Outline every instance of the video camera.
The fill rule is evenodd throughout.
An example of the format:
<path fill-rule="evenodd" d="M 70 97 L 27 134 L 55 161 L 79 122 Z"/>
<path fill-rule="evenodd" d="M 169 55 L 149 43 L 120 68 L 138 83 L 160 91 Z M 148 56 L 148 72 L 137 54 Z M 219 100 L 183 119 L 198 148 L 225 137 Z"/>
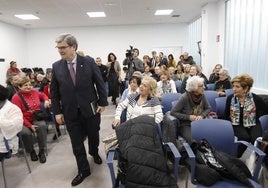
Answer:
<path fill-rule="evenodd" d="M 133 57 L 134 53 L 133 46 L 130 45 L 130 49 L 127 49 L 126 52 L 126 59 L 127 57 L 130 61 L 131 63 L 133 61 Z"/>

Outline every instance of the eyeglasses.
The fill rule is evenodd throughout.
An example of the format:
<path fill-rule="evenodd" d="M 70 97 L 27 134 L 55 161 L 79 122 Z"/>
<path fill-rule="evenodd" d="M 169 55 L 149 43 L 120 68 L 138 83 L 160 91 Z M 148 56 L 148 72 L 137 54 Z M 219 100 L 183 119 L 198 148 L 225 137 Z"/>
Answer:
<path fill-rule="evenodd" d="M 71 46 L 57 46 L 54 48 L 57 48 L 59 50 L 64 50 L 69 47 Z"/>
<path fill-rule="evenodd" d="M 21 86 L 25 88 L 28 87 L 32 87 L 32 84 L 25 84 Z"/>

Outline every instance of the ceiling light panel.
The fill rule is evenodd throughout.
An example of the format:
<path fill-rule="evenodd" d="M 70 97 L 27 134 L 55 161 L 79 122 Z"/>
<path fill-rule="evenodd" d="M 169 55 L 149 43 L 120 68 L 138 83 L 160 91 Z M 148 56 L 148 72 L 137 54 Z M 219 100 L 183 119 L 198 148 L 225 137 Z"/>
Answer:
<path fill-rule="evenodd" d="M 40 19 L 40 18 L 31 14 L 15 14 L 17 15 L 13 15 L 16 17 L 23 20 L 35 20 Z"/>
<path fill-rule="evenodd" d="M 173 9 L 167 9 L 165 10 L 156 10 L 155 14 L 153 15 L 170 15 L 173 11 Z"/>
<path fill-rule="evenodd" d="M 90 17 L 106 17 L 106 14 L 103 12 L 87 12 L 87 15 Z"/>

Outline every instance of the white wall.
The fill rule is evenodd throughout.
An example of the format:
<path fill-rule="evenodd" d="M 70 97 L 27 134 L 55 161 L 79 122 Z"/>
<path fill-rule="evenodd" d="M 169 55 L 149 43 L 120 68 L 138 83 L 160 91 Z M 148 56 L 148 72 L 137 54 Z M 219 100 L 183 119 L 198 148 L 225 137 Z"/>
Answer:
<path fill-rule="evenodd" d="M 187 42 L 187 24 L 169 24 L 167 25 L 139 25 L 117 26 L 87 27 L 65 28 L 41 29 L 31 29 L 26 31 L 27 37 L 28 49 L 27 49 L 29 60 L 29 65 L 45 68 L 50 67 L 53 62 L 57 61 L 60 57 L 55 46 L 56 46 L 55 39 L 60 33 L 70 33 L 77 37 L 78 43 L 78 50 L 82 50 L 87 55 L 94 57 L 100 56 L 102 59 L 104 64 L 106 64 L 108 52 L 114 52 L 121 64 L 125 56 L 126 49 L 129 49 L 129 45 L 136 47 L 140 50 L 140 59 L 143 55 L 147 54 L 151 56 L 151 51 L 154 49 L 163 49 L 166 47 L 169 51 L 171 47 L 175 47 L 186 46 Z M 177 60 L 180 54 L 174 54 Z"/>
<path fill-rule="evenodd" d="M 0 84 L 5 85 L 6 77 L 6 72 L 7 70 L 10 66 L 9 62 L 13 60 L 17 61 L 18 66 L 20 66 L 27 62 L 27 56 L 25 56 L 25 55 L 27 51 L 26 47 L 25 30 L 22 28 L 0 22 L 0 39 L 1 43 L 0 48 L 0 58 L 4 58 L 6 62 L 0 62 Z"/>
<path fill-rule="evenodd" d="M 202 49 L 201 60 L 204 74 L 208 76 L 211 74 L 214 67 L 217 63 L 223 64 L 224 46 L 224 35 L 225 15 L 225 11 L 224 2 L 223 0 L 216 3 L 210 3 L 204 6 L 201 11 L 202 21 Z M 220 40 L 218 43 L 217 40 L 217 35 L 220 35 Z"/>

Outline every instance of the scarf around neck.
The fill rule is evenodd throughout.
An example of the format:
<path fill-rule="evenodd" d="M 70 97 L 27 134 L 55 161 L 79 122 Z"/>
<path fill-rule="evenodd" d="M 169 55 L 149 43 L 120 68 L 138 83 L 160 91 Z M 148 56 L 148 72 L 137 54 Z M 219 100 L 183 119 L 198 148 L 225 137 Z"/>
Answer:
<path fill-rule="evenodd" d="M 254 102 L 252 93 L 248 93 L 245 99 L 245 102 L 243 107 L 240 103 L 240 102 L 238 98 L 234 96 L 231 100 L 230 111 L 230 118 L 233 125 L 238 125 L 242 123 L 244 127 L 248 127 L 255 126 L 256 124 L 256 107 Z M 240 107 L 243 108 L 243 112 L 242 110 L 243 116 L 243 122 L 240 122 Z"/>
<path fill-rule="evenodd" d="M 193 110 L 193 114 L 199 116 L 197 115 L 201 115 L 202 111 L 202 107 L 201 109 L 202 103 L 202 96 L 203 96 L 202 94 L 198 95 L 196 95 L 190 92 L 186 92 L 191 106 L 192 106 Z"/>

